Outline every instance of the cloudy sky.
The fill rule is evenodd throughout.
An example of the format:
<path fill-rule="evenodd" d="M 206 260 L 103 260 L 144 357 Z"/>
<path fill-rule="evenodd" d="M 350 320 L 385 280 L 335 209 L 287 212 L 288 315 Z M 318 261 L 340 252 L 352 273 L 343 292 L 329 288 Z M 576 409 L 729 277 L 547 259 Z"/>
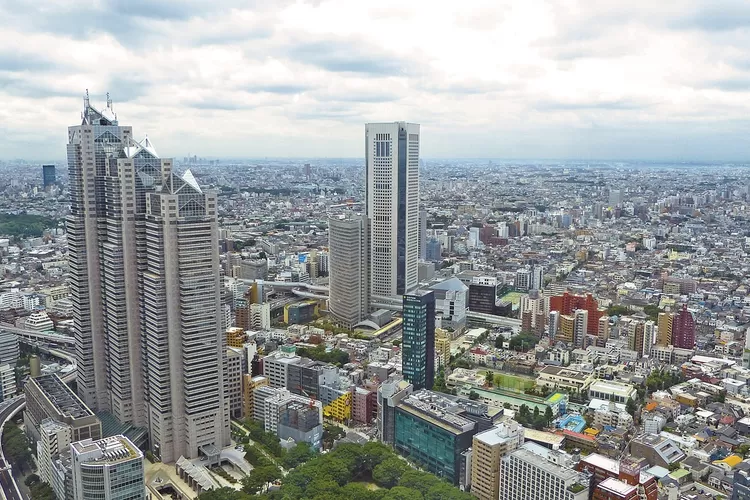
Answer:
<path fill-rule="evenodd" d="M 0 0 L 0 158 L 64 159 L 67 126 L 78 124 L 84 90 L 88 88 L 95 103 L 103 103 L 108 90 L 121 123 L 133 125 L 136 136 L 148 135 L 162 155 L 180 157 L 189 153 L 220 157 L 363 157 L 364 122 L 405 120 L 421 123 L 423 157 L 560 158 L 750 160 L 750 2 L 746 0 L 579 0 L 518 1 L 362 0 L 211 0 Z"/>

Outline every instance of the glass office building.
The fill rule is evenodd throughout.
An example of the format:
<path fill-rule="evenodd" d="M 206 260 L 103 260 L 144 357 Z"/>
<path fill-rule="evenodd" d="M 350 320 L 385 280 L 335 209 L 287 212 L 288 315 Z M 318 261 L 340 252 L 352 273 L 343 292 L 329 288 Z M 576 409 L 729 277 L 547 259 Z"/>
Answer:
<path fill-rule="evenodd" d="M 402 352 L 402 372 L 405 379 L 413 385 L 415 390 L 426 388 L 431 389 L 434 383 L 435 345 L 435 299 L 433 291 L 421 291 L 403 296 Z"/>

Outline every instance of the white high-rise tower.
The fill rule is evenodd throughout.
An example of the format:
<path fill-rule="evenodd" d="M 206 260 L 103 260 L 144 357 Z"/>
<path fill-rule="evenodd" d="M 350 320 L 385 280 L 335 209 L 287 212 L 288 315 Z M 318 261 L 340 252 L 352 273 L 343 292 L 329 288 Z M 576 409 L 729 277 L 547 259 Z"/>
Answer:
<path fill-rule="evenodd" d="M 420 125 L 403 122 L 365 124 L 366 155 L 366 211 L 370 227 L 369 255 L 370 261 L 370 294 L 376 301 L 378 297 L 393 297 L 402 295 L 414 289 L 418 283 L 419 231 L 419 153 Z"/>
<path fill-rule="evenodd" d="M 92 107 L 86 95 L 81 125 L 68 129 L 68 155 L 71 207 L 67 222 L 71 298 L 73 303 L 78 393 L 93 410 L 109 412 L 121 423 L 148 428 L 152 451 L 165 462 L 198 457 L 200 447 L 207 450 L 230 444 L 228 408 L 223 386 L 226 358 L 221 315 L 216 194 L 203 192 L 189 171 L 181 178 L 172 173 L 172 160 L 159 158 L 151 140 L 133 141 L 131 128 L 119 125 L 110 99 L 101 111 Z"/>

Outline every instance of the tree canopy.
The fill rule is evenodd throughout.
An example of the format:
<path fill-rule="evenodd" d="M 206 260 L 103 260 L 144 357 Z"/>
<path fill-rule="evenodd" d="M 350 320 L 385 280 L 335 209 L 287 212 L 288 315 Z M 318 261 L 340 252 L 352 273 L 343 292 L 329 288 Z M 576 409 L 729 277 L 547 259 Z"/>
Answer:
<path fill-rule="evenodd" d="M 265 477 L 243 480 L 243 491 L 237 491 L 227 488 L 201 494 L 198 500 L 246 500 L 250 498 L 294 500 L 302 499 L 321 500 L 469 500 L 473 497 L 431 474 L 412 469 L 407 462 L 381 443 L 370 442 L 363 445 L 350 443 L 341 444 L 327 454 L 316 454 L 312 459 L 290 471 L 282 480 L 279 491 L 261 492 L 267 483 L 262 483 Z M 260 492 L 259 496 L 248 496 L 252 493 Z M 368 487 L 372 482 L 378 489 Z M 272 471 L 268 471 L 268 477 L 273 477 Z"/>

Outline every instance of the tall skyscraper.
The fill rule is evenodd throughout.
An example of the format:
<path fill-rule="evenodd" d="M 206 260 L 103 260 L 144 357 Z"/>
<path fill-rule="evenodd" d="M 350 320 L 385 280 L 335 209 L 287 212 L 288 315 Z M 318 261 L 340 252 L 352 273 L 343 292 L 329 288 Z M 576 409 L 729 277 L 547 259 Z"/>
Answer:
<path fill-rule="evenodd" d="M 77 377 L 78 392 L 86 405 L 96 410 L 123 410 L 117 416 L 120 421 L 142 425 L 145 421 L 143 410 L 143 392 L 140 364 L 140 338 L 128 335 L 126 313 L 113 323 L 108 323 L 104 318 L 116 316 L 107 314 L 104 295 L 106 288 L 103 282 L 110 273 L 105 271 L 101 257 L 106 244 L 108 228 L 117 231 L 117 219 L 107 224 L 105 186 L 111 165 L 132 143 L 132 128 L 119 125 L 110 100 L 102 111 L 92 108 L 87 94 L 85 99 L 81 125 L 69 127 L 67 151 L 71 205 L 66 224 L 70 273 L 69 283 L 73 308 L 73 330 L 76 341 Z M 131 346 L 135 355 L 133 370 L 128 363 L 127 370 L 117 361 L 108 367 L 109 351 L 128 351 Z M 121 267 L 123 258 L 118 258 L 116 263 L 110 263 L 106 269 L 119 272 L 118 284 L 131 283 L 126 288 L 132 292 L 132 284 Z M 128 303 L 128 297 L 120 297 L 121 306 L 116 313 L 131 311 L 138 317 L 137 302 Z M 113 249 L 122 256 L 124 250 L 107 246 L 109 258 Z M 125 332 L 113 332 L 113 326 Z M 122 231 L 130 236 L 132 231 Z"/>
<path fill-rule="evenodd" d="M 217 197 L 216 192 L 203 192 L 191 172 L 187 171 L 182 178 L 172 173 L 165 180 L 160 191 L 150 193 L 147 199 L 143 248 L 144 268 L 141 278 L 143 285 L 143 328 L 148 396 L 149 429 L 152 449 L 166 463 L 175 461 L 182 455 L 188 458 L 197 458 L 201 447 L 213 445 L 220 447 L 230 444 L 228 402 L 225 395 L 226 343 L 221 325 L 221 291 L 218 246 Z"/>
<path fill-rule="evenodd" d="M 50 186 L 54 185 L 56 182 L 56 178 L 55 165 L 42 165 L 43 186 L 45 189 Z"/>
<path fill-rule="evenodd" d="M 364 216 L 351 212 L 329 218 L 330 288 L 329 310 L 336 320 L 345 327 L 351 328 L 364 319 L 368 312 L 369 304 L 369 294 L 367 276 L 367 252 L 367 220 Z"/>
<path fill-rule="evenodd" d="M 403 122 L 388 123 L 371 123 L 365 125 L 366 159 L 366 212 L 370 227 L 370 269 L 369 276 L 371 297 L 392 297 L 402 295 L 414 289 L 418 283 L 419 233 L 419 153 L 420 125 Z"/>
<path fill-rule="evenodd" d="M 434 382 L 434 371 L 435 357 L 434 353 L 435 339 L 435 297 L 433 291 L 420 291 L 403 296 L 402 352 L 402 371 L 405 379 L 413 385 L 415 390 L 422 389 L 431 389 Z"/>
<path fill-rule="evenodd" d="M 165 462 L 173 462 L 181 455 L 197 458 L 200 446 L 229 444 L 228 410 L 223 392 L 226 355 L 221 318 L 216 194 L 203 192 L 189 170 L 182 178 L 172 173 L 172 160 L 159 158 L 151 140 L 133 141 L 131 128 L 119 125 L 110 99 L 102 112 L 94 108 L 86 95 L 82 124 L 69 128 L 68 158 L 72 209 L 67 220 L 71 296 L 74 312 L 78 392 L 85 403 L 96 411 L 110 411 L 119 422 L 148 428 L 153 451 Z"/>
<path fill-rule="evenodd" d="M 427 256 L 426 252 L 427 238 L 427 214 L 426 210 L 422 209 L 419 213 L 419 237 L 418 241 L 419 253 L 419 261 L 425 261 Z"/>

